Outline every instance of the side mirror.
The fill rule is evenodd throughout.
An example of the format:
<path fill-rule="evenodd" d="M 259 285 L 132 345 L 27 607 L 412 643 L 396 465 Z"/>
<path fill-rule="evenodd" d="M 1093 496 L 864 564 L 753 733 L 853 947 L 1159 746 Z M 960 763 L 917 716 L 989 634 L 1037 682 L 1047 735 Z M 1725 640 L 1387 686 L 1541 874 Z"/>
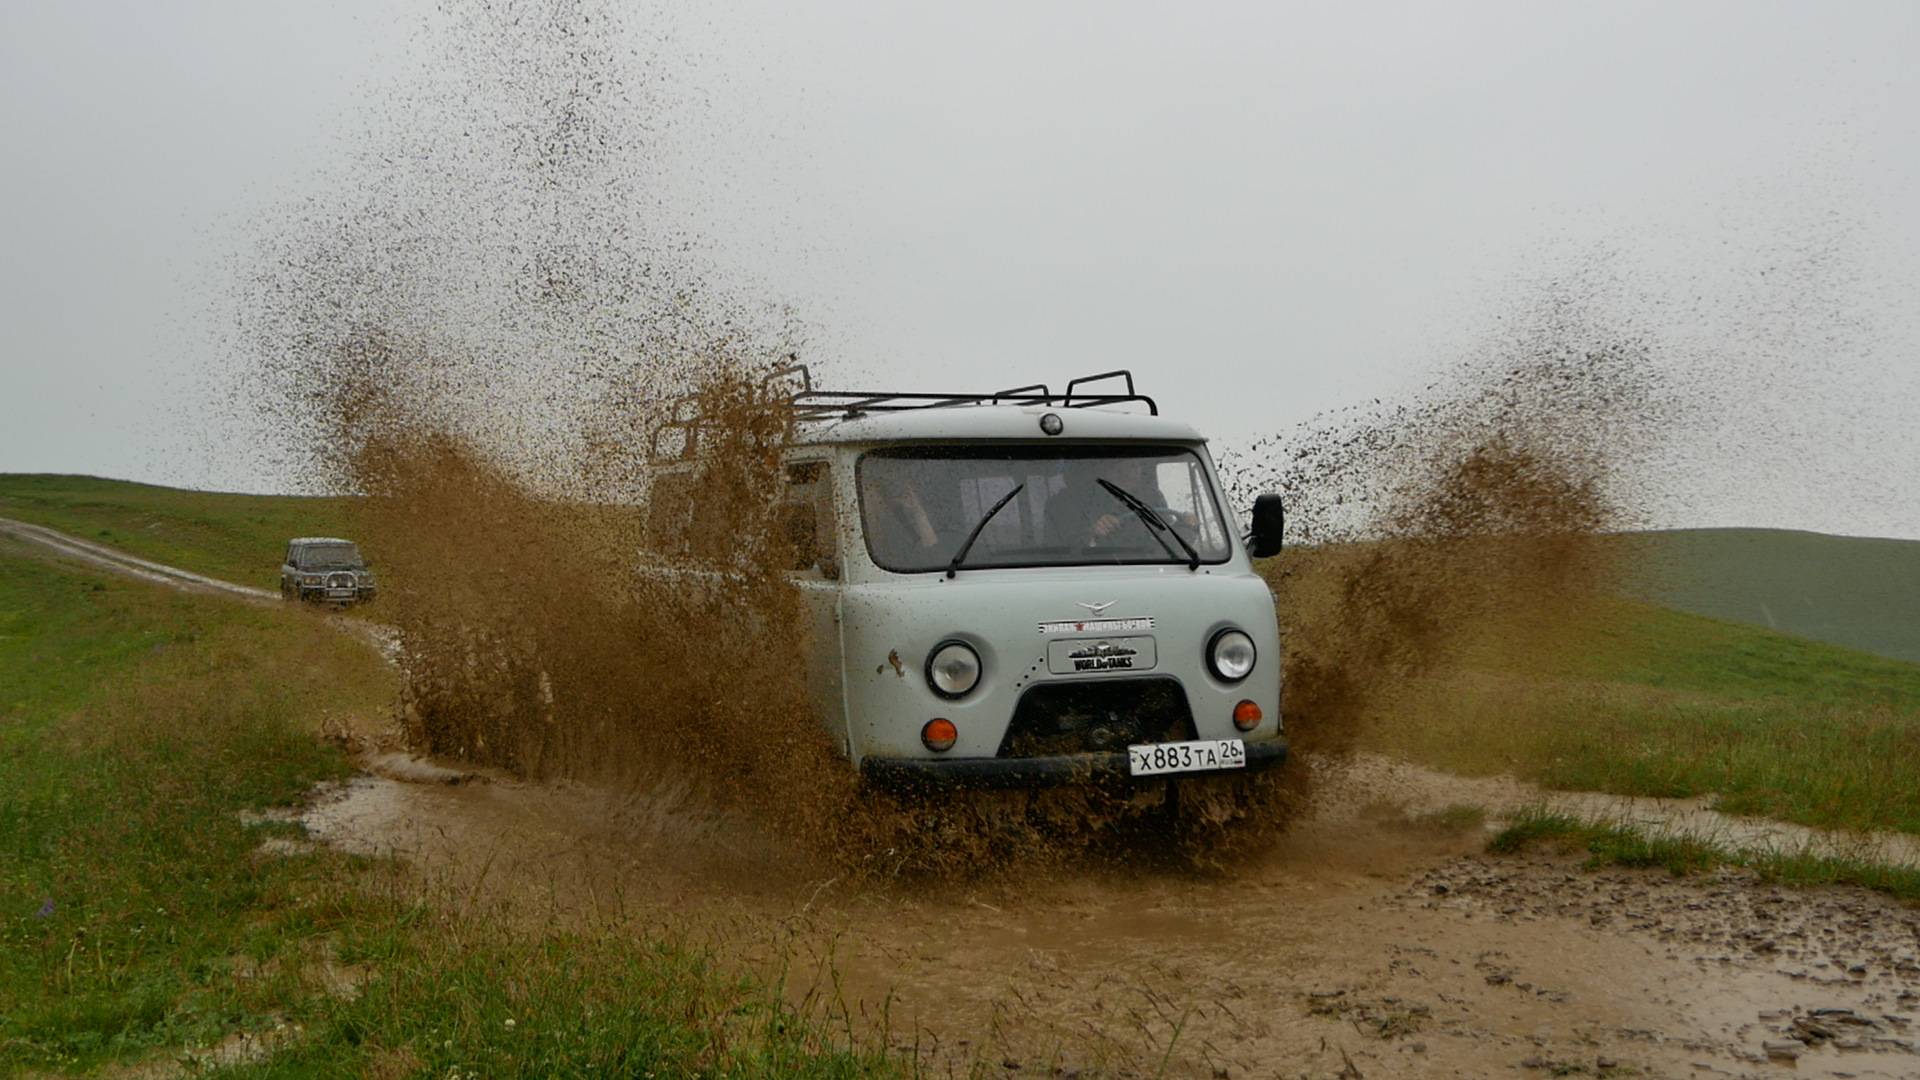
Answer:
<path fill-rule="evenodd" d="M 1247 541 L 1250 553 L 1257 558 L 1268 558 L 1282 551 L 1285 513 L 1281 495 L 1268 493 L 1257 496 L 1252 513 L 1252 525 Z"/>

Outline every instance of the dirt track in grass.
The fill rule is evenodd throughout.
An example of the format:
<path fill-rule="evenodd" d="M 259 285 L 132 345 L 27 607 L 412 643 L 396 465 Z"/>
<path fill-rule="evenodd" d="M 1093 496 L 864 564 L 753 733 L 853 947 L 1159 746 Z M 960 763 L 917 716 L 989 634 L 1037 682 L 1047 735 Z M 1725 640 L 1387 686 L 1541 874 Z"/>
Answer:
<path fill-rule="evenodd" d="M 308 821 L 321 841 L 359 852 L 400 854 L 442 895 L 565 924 L 623 915 L 787 979 L 788 993 L 842 1017 L 861 1038 L 889 1040 L 935 1075 L 1285 1077 L 1477 1077 L 1502 1075 L 1903 1077 L 1920 1074 L 1910 1017 L 1920 1016 L 1920 914 L 1864 889 L 1785 889 L 1736 871 L 1682 882 L 1661 871 L 1581 870 L 1574 855 L 1485 856 L 1486 825 L 1449 829 L 1430 810 L 1466 800 L 1506 806 L 1518 786 L 1365 763 L 1321 785 L 1313 811 L 1266 854 L 1220 874 L 1058 868 L 1043 877 L 961 885 L 851 883 L 833 867 L 786 850 L 745 818 L 706 811 L 683 790 L 619 796 L 600 788 L 483 777 L 451 783 L 366 776 L 321 798 Z"/>

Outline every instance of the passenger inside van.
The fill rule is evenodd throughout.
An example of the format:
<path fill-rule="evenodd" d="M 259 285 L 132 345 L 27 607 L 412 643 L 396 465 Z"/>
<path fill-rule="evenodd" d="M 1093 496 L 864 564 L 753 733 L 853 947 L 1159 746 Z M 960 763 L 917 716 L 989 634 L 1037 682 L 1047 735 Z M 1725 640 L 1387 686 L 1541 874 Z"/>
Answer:
<path fill-rule="evenodd" d="M 863 473 L 864 502 L 882 507 L 883 513 L 873 515 L 872 522 L 889 535 L 877 539 L 886 550 L 932 549 L 938 546 L 939 538 L 913 483 L 903 470 L 876 476 L 874 472 Z"/>

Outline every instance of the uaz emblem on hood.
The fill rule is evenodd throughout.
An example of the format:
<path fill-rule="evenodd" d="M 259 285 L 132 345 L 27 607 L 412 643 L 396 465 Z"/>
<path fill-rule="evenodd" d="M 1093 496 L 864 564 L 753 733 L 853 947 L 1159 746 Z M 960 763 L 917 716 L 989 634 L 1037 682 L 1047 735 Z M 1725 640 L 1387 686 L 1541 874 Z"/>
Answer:
<path fill-rule="evenodd" d="M 1076 605 L 1088 609 L 1091 615 L 1096 616 L 1103 614 L 1106 610 L 1114 605 L 1117 601 L 1110 601 L 1098 603 L 1089 603 L 1081 602 Z"/>

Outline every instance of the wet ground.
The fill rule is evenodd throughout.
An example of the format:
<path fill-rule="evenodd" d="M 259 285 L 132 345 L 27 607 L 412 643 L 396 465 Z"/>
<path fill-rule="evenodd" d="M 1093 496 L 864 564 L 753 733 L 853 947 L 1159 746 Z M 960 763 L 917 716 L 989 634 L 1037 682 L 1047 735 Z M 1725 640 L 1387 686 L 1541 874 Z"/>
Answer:
<path fill-rule="evenodd" d="M 1784 889 L 1736 872 L 1680 881 L 1662 871 L 1580 870 L 1577 858 L 1544 851 L 1513 857 L 1482 855 L 1486 826 L 1439 824 L 1421 808 L 1524 796 L 1511 783 L 1461 780 L 1373 761 L 1328 786 L 1317 814 L 1259 857 L 1226 873 L 1080 871 L 988 885 L 851 884 L 767 842 L 747 823 L 703 810 L 682 790 L 623 797 L 589 787 L 489 779 L 398 760 L 321 798 L 308 821 L 318 838 L 351 850 L 400 854 L 455 896 L 561 922 L 621 913 L 785 978 L 791 996 L 832 1012 L 861 1033 L 918 1054 L 933 1075 L 1154 1075 L 1220 1077 L 1749 1076 L 1920 1077 L 1920 912 L 1861 889 Z"/>

